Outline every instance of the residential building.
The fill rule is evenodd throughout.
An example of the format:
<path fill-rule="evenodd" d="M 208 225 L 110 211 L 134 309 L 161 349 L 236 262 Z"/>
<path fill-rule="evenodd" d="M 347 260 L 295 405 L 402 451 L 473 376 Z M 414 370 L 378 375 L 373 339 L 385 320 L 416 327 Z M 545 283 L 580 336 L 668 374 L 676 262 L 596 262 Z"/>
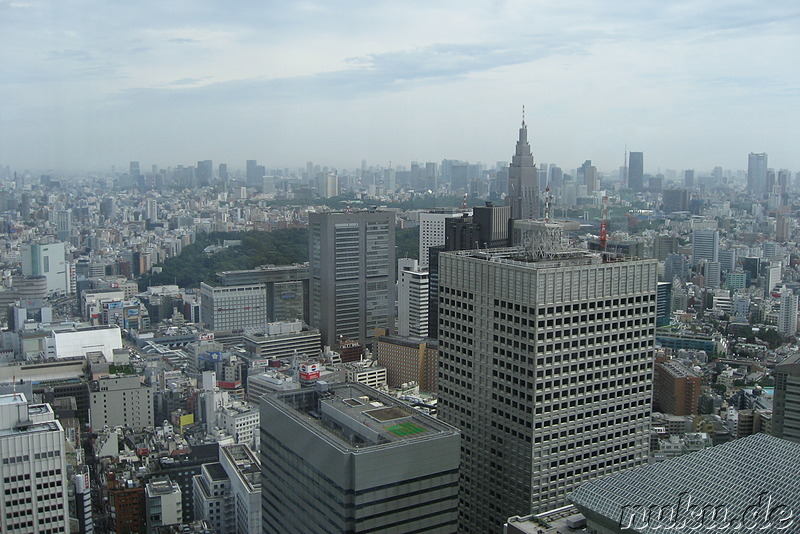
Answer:
<path fill-rule="evenodd" d="M 375 328 L 394 328 L 395 279 L 395 212 L 372 210 L 309 213 L 309 244 L 311 299 L 311 325 L 320 329 L 323 345 L 334 346 L 341 337 L 364 344 L 371 343 Z"/>
<path fill-rule="evenodd" d="M 397 400 L 361 384 L 319 384 L 299 391 L 265 396 L 262 401 L 261 454 L 262 478 L 262 533 L 269 534 L 320 532 L 397 532 L 456 533 L 459 432 L 447 424 L 420 413 Z"/>
<path fill-rule="evenodd" d="M 557 248 L 557 226 L 544 225 L 541 238 L 552 237 L 550 245 L 441 253 L 440 261 L 438 418 L 461 429 L 462 439 L 459 532 L 500 532 L 507 517 L 535 513 L 565 505 L 567 494 L 585 480 L 647 462 L 656 314 L 657 260 L 631 259 L 604 263 L 599 254 Z"/>
<path fill-rule="evenodd" d="M 798 296 L 792 290 L 785 286 L 780 289 L 780 307 L 778 317 L 778 329 L 782 334 L 792 336 L 797 333 L 798 315 Z"/>
<path fill-rule="evenodd" d="M 698 405 L 701 392 L 702 378 L 692 369 L 677 360 L 668 360 L 660 362 L 656 362 L 655 367 L 653 386 L 653 410 L 659 412 L 681 416 L 698 414 Z"/>

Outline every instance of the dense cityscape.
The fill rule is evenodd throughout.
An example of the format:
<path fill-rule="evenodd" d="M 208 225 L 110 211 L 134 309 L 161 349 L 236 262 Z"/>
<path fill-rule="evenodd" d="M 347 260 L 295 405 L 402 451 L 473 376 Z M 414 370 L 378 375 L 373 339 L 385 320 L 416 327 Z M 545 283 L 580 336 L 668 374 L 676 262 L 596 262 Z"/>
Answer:
<path fill-rule="evenodd" d="M 75 175 L 0 168 L 2 258 L 0 379 L 1 527 L 2 532 L 160 533 L 411 532 L 607 533 L 693 528 L 795 532 L 800 503 L 800 352 L 798 348 L 800 175 L 758 153 L 742 154 L 742 169 L 686 169 L 649 172 L 645 152 L 625 150 L 619 169 L 599 169 L 589 160 L 573 167 L 535 161 L 524 116 L 508 161 L 486 164 L 455 160 L 339 169 L 309 162 L 302 168 L 270 169 L 251 159 L 242 167 L 209 161 L 165 167 L 133 161 L 126 168 Z"/>

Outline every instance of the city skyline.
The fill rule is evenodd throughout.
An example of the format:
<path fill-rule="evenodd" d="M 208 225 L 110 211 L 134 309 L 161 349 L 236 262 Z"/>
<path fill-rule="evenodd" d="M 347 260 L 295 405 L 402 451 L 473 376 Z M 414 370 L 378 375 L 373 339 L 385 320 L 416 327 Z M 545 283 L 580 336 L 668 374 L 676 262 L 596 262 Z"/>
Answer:
<path fill-rule="evenodd" d="M 590 158 L 597 167 L 611 172 L 623 164 L 624 150 L 645 152 L 645 173 L 672 167 L 745 169 L 747 153 L 767 152 L 774 168 L 800 169 L 790 130 L 800 114 L 797 98 L 800 76 L 793 67 L 800 58 L 800 39 L 794 30 L 800 8 L 789 2 L 714 7 L 690 2 L 601 5 L 577 1 L 564 4 L 483 3 L 441 5 L 373 3 L 368 9 L 354 4 L 334 7 L 308 2 L 238 7 L 202 1 L 184 10 L 156 3 L 131 7 L 98 3 L 77 11 L 46 0 L 0 3 L 4 21 L 0 53 L 5 68 L 0 97 L 8 104 L 0 115 L 0 164 L 19 169 L 106 169 L 133 160 L 174 165 L 208 158 L 237 165 L 253 158 L 272 169 L 300 165 L 308 159 L 338 168 L 353 168 L 365 157 L 370 164 L 458 159 L 492 164 L 512 158 L 508 150 L 525 104 L 534 159 L 571 168 Z"/>

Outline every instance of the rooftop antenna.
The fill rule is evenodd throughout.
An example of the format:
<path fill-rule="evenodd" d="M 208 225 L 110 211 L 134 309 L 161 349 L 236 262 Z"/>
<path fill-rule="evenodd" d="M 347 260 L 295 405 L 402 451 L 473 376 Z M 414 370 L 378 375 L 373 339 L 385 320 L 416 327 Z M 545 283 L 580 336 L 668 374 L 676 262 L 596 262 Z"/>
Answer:
<path fill-rule="evenodd" d="M 522 109 L 522 125 L 524 128 L 525 124 L 525 107 L 523 104 Z"/>
<path fill-rule="evenodd" d="M 467 207 L 467 193 L 465 192 L 463 197 L 462 208 L 462 209 L 466 209 Z"/>
<path fill-rule="evenodd" d="M 545 208 L 545 223 L 549 223 L 550 211 L 550 199 L 551 199 L 549 186 L 547 186 L 545 192 L 546 194 L 545 199 L 546 203 Z"/>

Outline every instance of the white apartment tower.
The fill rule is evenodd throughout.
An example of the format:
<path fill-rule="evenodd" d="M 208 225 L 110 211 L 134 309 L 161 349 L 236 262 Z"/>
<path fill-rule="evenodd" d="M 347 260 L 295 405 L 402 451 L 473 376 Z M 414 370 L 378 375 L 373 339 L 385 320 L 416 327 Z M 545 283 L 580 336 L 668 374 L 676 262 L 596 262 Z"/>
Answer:
<path fill-rule="evenodd" d="M 49 404 L 29 404 L 23 393 L 0 395 L 0 453 L 2 460 L 0 467 L 0 530 L 4 533 L 69 533 L 69 517 L 67 495 L 67 480 L 63 429 Z"/>
<path fill-rule="evenodd" d="M 48 294 L 57 293 L 66 293 L 68 286 L 67 263 L 65 257 L 65 248 L 63 243 L 58 242 L 54 243 L 31 243 L 20 246 L 23 274 L 27 276 L 44 276 L 47 281 L 47 290 Z"/>
<path fill-rule="evenodd" d="M 783 285 L 780 292 L 780 306 L 778 320 L 778 329 L 782 334 L 789 335 L 795 335 L 797 331 L 798 315 L 798 296 L 790 289 Z"/>
<path fill-rule="evenodd" d="M 428 333 L 429 287 L 429 274 L 427 269 L 421 268 L 417 260 L 405 258 L 398 260 L 398 282 L 397 286 L 398 306 L 397 333 L 401 336 L 427 337 Z"/>
<path fill-rule="evenodd" d="M 586 251 L 545 252 L 537 258 L 529 249 L 511 248 L 445 252 L 439 256 L 440 290 L 439 323 L 439 419 L 462 430 L 459 532 L 474 533 L 500 532 L 507 517 L 550 510 L 567 504 L 566 496 L 581 483 L 594 477 L 647 463 L 656 321 L 657 259 L 637 259 L 607 262 Z"/>

